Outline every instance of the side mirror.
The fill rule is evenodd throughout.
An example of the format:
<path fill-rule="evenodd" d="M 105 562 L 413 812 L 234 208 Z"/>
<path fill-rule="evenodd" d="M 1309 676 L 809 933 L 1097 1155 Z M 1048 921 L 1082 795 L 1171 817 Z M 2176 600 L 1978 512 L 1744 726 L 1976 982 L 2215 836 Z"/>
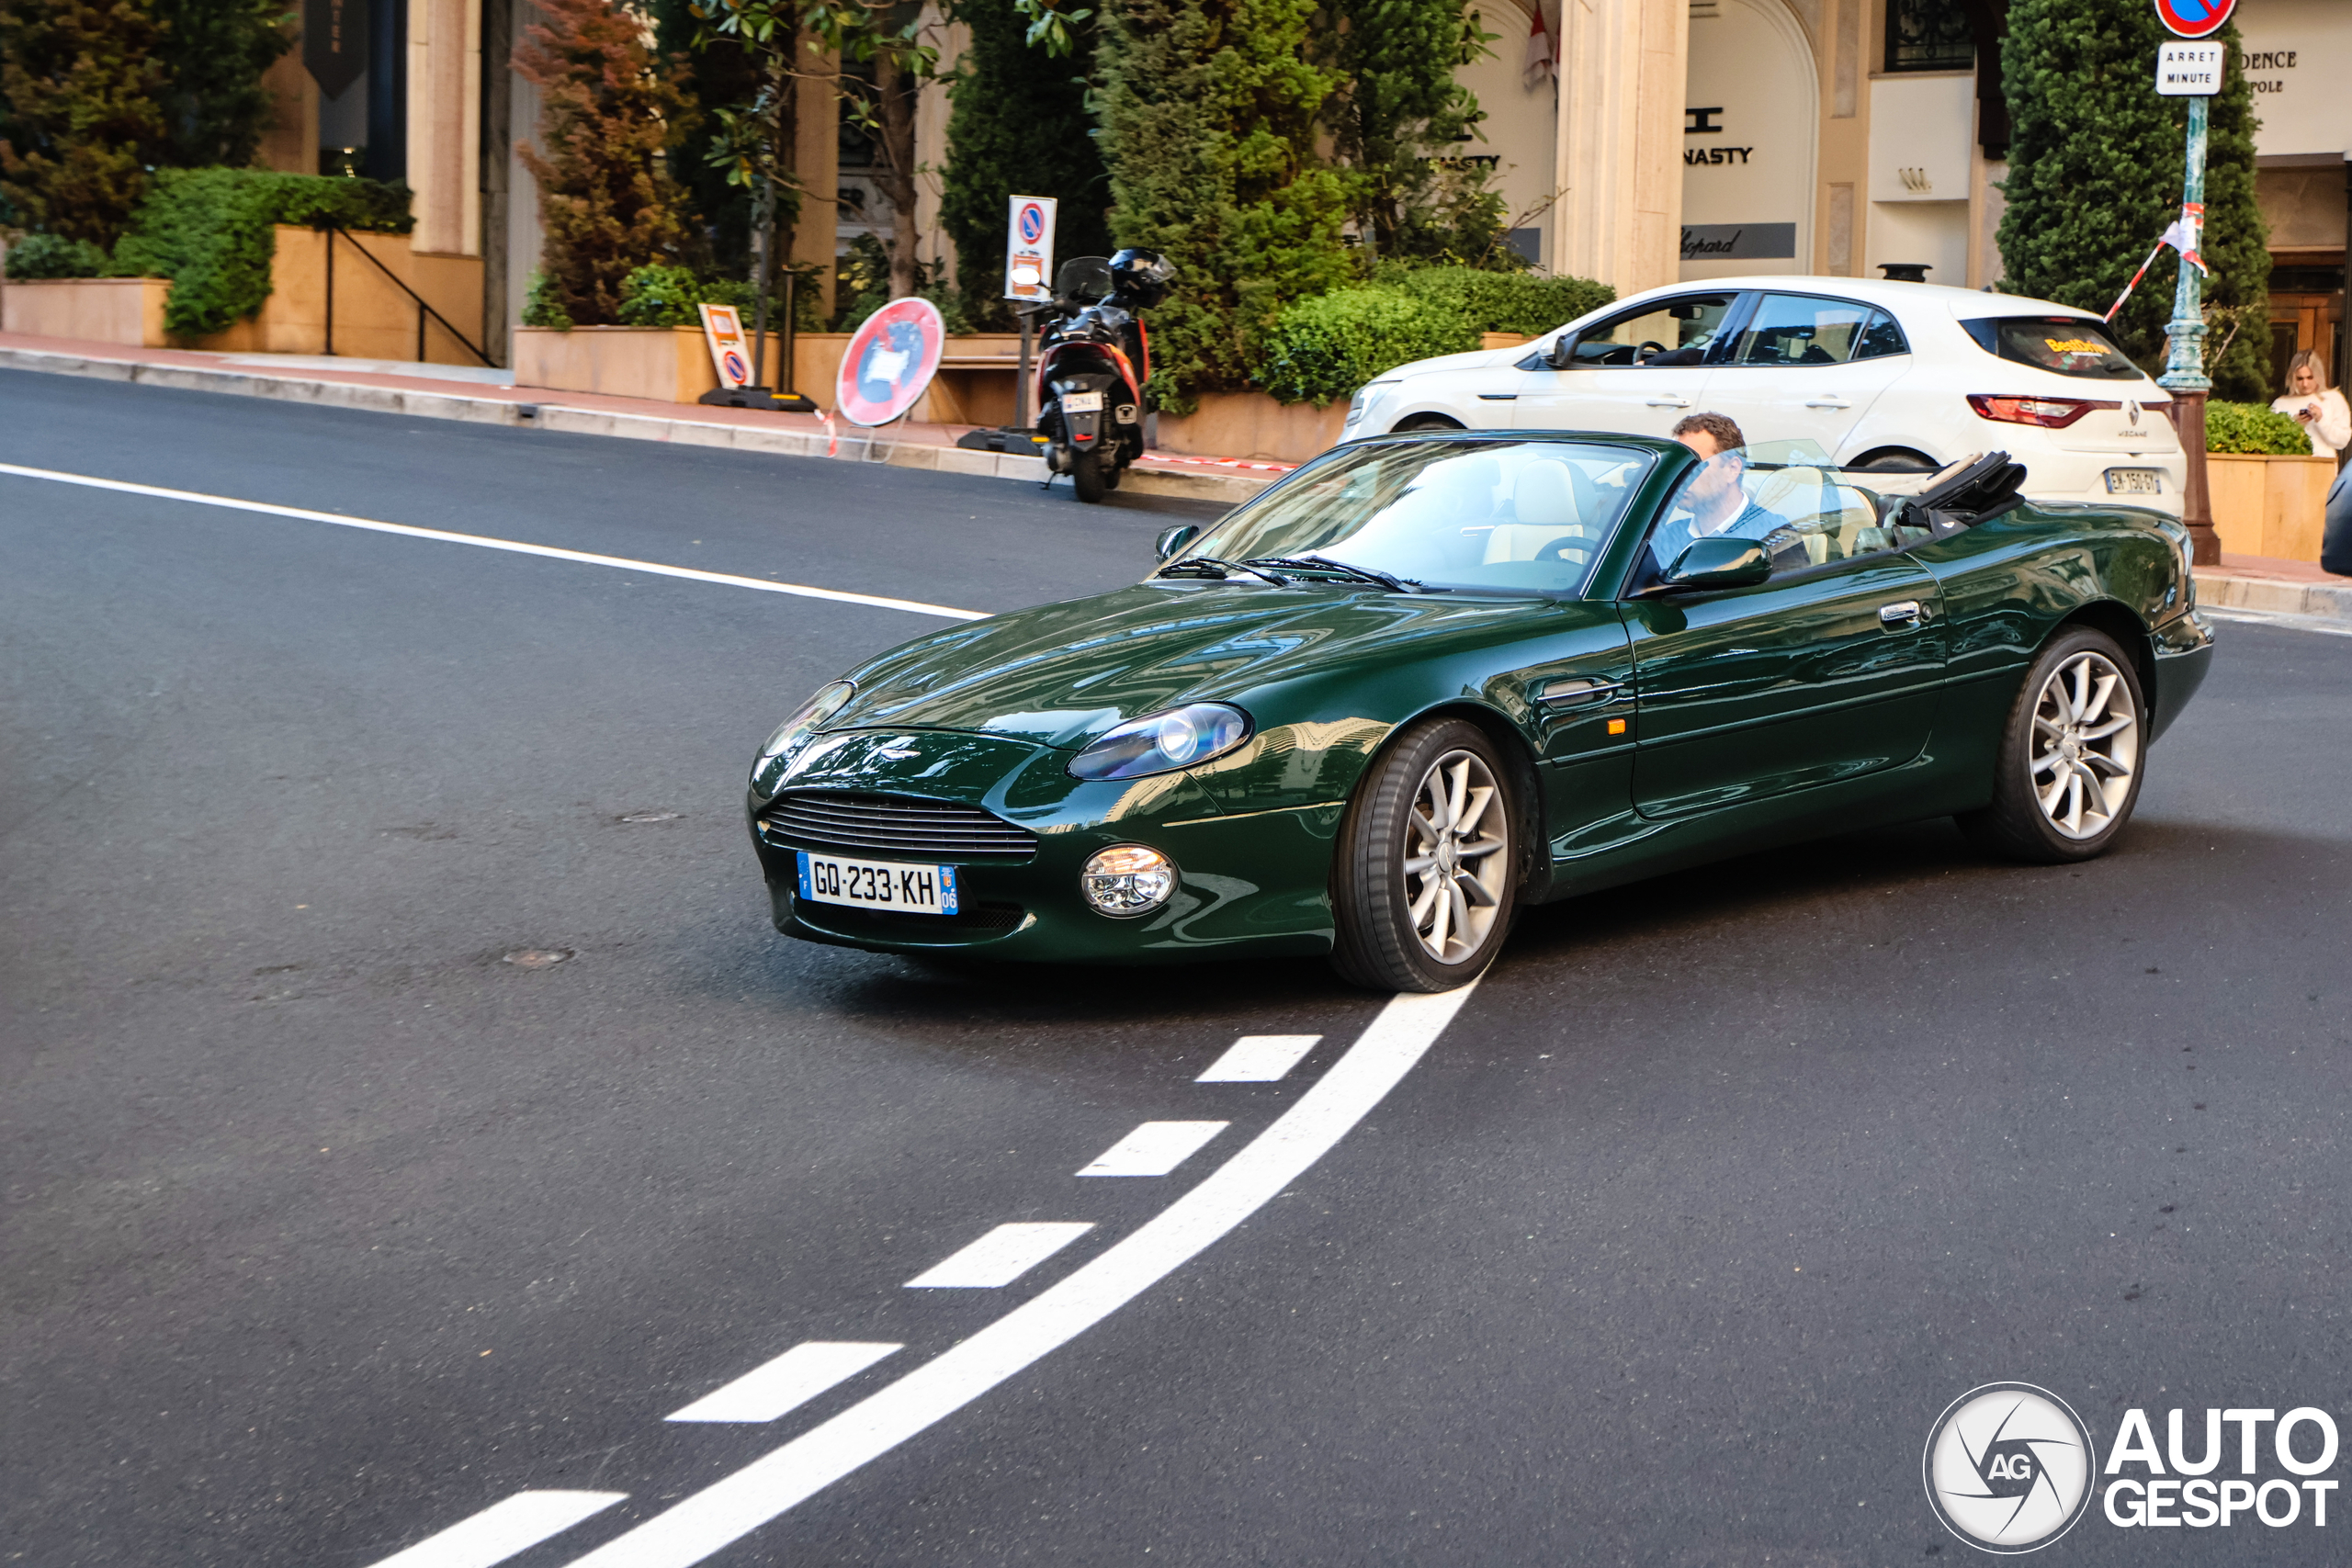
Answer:
<path fill-rule="evenodd" d="M 1665 575 L 1664 585 L 1671 589 L 1690 590 L 1724 589 L 1753 586 L 1768 581 L 1771 573 L 1770 560 L 1758 541 L 1747 538 L 1714 536 L 1696 539 L 1686 547 Z"/>
<path fill-rule="evenodd" d="M 1172 526 L 1157 535 L 1154 546 L 1158 560 L 1165 563 L 1200 534 L 1199 525 L 1188 524 Z"/>
<path fill-rule="evenodd" d="M 1572 336 L 1564 333 L 1554 342 L 1548 354 L 1545 357 L 1549 367 L 1557 370 L 1572 368 L 1575 340 Z"/>

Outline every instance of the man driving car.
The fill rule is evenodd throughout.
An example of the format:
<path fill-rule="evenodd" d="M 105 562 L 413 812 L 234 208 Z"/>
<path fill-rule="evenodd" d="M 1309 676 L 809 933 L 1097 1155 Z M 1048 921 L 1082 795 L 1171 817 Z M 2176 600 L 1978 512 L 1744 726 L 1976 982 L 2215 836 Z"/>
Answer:
<path fill-rule="evenodd" d="M 1653 536 L 1654 570 L 1662 572 L 1669 568 L 1694 539 L 1722 535 L 1763 540 L 1775 530 L 1787 528 L 1787 519 L 1756 505 L 1740 483 L 1746 470 L 1745 438 L 1737 424 L 1725 415 L 1702 412 L 1684 418 L 1675 425 L 1670 434 L 1706 461 L 1685 480 L 1666 519 Z"/>

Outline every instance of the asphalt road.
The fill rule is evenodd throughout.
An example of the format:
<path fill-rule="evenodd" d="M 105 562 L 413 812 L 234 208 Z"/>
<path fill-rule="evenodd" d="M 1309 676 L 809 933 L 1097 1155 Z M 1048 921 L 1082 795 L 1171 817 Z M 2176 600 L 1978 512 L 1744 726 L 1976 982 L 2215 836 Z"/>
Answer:
<path fill-rule="evenodd" d="M 1307 963 L 1150 972 L 950 972 L 775 936 L 738 813 L 742 768 L 773 723 L 842 666 L 943 623 L 921 615 L 0 475 L 0 1562 L 368 1568 L 521 1492 L 626 1495 L 507 1563 L 555 1568 L 689 1498 L 1091 1267 L 1350 1062 L 1390 1015 Z M 1925 1506 L 1919 1449 L 1939 1410 L 1977 1383 L 2020 1379 L 2062 1393 L 2105 1445 L 2126 1408 L 2231 1407 L 2352 1409 L 2345 1346 L 2352 1099 L 2352 638 L 2232 625 L 2206 694 L 2154 752 L 2136 825 L 2110 857 L 2073 870 L 1988 865 L 1939 821 L 1755 857 L 1535 912 L 1425 1056 L 1306 1174 L 1103 1319 L 707 1560 L 744 1563 L 1882 1563 L 1967 1552 Z M 1007 483 L 421 422 L 0 372 L 0 462 L 985 612 L 1102 589 L 1139 576 L 1168 507 L 1090 508 Z M 2125 1532 L 2091 1514 L 2048 1562 L 2339 1562 L 2329 1526 Z M 904 1347 L 773 1423 L 686 1424 L 663 1417 L 807 1340 Z M 906 1282 L 1001 1224 L 1093 1226 L 1005 1289 L 912 1291 Z M 1145 1121 L 1232 1123 L 1169 1177 L 1088 1181 L 1073 1174 Z M 1193 1081 L 1240 1036 L 1324 1038 L 1279 1082 Z"/>

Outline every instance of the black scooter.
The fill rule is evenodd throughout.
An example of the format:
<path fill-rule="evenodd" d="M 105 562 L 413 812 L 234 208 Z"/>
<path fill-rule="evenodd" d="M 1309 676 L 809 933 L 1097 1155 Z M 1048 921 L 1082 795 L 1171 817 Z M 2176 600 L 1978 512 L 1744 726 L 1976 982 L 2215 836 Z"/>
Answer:
<path fill-rule="evenodd" d="M 1050 472 L 1069 474 L 1077 499 L 1097 503 L 1118 484 L 1122 470 L 1145 453 L 1143 388 L 1149 376 L 1148 338 L 1136 311 L 1159 303 L 1173 281 L 1174 268 L 1156 252 L 1127 248 L 1111 258 L 1074 257 L 1057 272 L 1053 312 L 1044 332 L 1036 371 L 1037 425 Z"/>

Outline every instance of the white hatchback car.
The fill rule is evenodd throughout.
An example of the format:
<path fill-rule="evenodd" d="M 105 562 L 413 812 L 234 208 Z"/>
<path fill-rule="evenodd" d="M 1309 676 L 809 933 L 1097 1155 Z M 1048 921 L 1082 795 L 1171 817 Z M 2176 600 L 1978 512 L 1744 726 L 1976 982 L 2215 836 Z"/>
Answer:
<path fill-rule="evenodd" d="M 1751 443 L 1811 440 L 1844 468 L 1886 473 L 1928 472 L 1971 455 L 2002 447 L 2029 470 L 2025 491 L 2038 500 L 2128 502 L 2179 514 L 2186 458 L 2164 407 L 2172 400 L 2118 349 L 2098 316 L 2049 301 L 1923 284 L 1826 277 L 1764 276 L 1718 279 L 1654 289 L 1614 303 L 1524 345 L 1419 361 L 1385 373 L 1360 390 L 1351 406 L 1341 438 L 1414 429 L 1586 429 L 1665 436 L 1683 415 L 1710 411 L 1732 417 Z"/>

